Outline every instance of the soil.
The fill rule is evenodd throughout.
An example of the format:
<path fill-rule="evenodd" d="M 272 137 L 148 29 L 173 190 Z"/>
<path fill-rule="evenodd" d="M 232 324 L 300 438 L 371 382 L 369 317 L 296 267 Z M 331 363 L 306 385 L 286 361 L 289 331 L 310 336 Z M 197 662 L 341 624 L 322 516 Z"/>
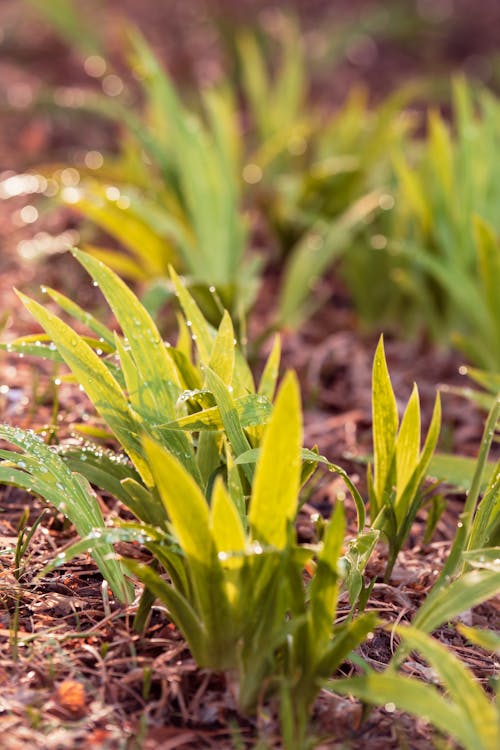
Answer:
<path fill-rule="evenodd" d="M 132 630 L 134 607 L 124 607 L 107 595 L 90 559 L 81 558 L 40 579 L 36 577 L 50 559 L 74 540 L 74 533 L 61 516 L 21 490 L 0 487 L 0 747 L 6 750 L 77 748 L 127 749 L 242 748 L 256 746 L 258 737 L 279 748 L 279 726 L 272 707 L 245 721 L 236 716 L 232 696 L 221 676 L 198 670 L 184 643 L 161 607 L 156 605 L 147 632 L 140 636 Z M 313 95 L 333 108 L 354 82 L 366 84 L 376 99 L 413 75 L 449 76 L 454 70 L 466 70 L 494 86 L 499 82 L 500 6 L 496 0 L 483 0 L 480 13 L 474 0 L 445 0 L 395 3 L 403 17 L 397 33 L 391 32 L 390 4 L 363 0 L 296 0 L 277 4 L 261 0 L 154 1 L 112 0 L 106 4 L 107 36 L 112 49 L 119 50 L 120 39 L 114 19 L 125 12 L 151 40 L 180 82 L 212 80 L 225 64 L 209 17 L 270 24 L 277 7 L 299 14 L 310 51 L 325 43 L 325 29 L 350 24 L 346 60 L 334 69 L 318 66 Z M 72 161 L 83 150 L 113 148 L 114 130 L 88 119 L 80 123 L 31 105 L 43 88 L 88 85 L 80 60 L 18 0 L 3 0 L 0 6 L 0 179 L 43 162 Z M 296 368 L 303 386 L 306 445 L 317 444 L 322 454 L 343 465 L 362 489 L 365 470 L 359 459 L 370 452 L 370 367 L 377 335 L 361 335 L 341 284 L 334 274 L 323 281 L 327 303 L 300 331 L 284 333 L 284 368 Z M 64 210 L 28 226 L 19 218 L 25 199 L 0 200 L 0 317 L 9 312 L 1 340 L 38 330 L 11 290 L 16 287 L 36 296 L 39 282 L 59 288 L 82 305 L 102 311 L 102 301 L 61 248 L 69 232 L 78 231 L 73 218 Z M 1 358 L 0 406 L 3 422 L 53 432 L 61 442 L 71 440 L 70 424 L 92 417 L 83 393 L 67 385 L 60 386 L 56 411 L 52 366 L 7 355 Z M 425 723 L 388 707 L 373 710 L 365 717 L 358 702 L 322 691 L 316 703 L 311 729 L 319 748 L 424 749 L 434 747 L 433 730 Z M 430 544 L 422 544 L 423 517 L 419 517 L 389 584 L 376 582 L 369 606 L 388 622 L 410 621 L 432 584 L 452 540 L 464 498 L 452 497 Z M 386 352 L 395 390 L 402 403 L 408 398 L 413 381 L 418 383 L 427 424 L 438 384 L 462 386 L 461 358 L 421 340 L 409 342 L 387 337 Z M 443 420 L 447 449 L 466 455 L 476 455 L 485 417 L 471 403 L 445 392 Z M 469 644 L 448 624 L 435 635 L 457 653 L 485 686 L 497 666 L 487 654 Z M 303 509 L 298 524 L 298 534 L 308 540 L 314 532 L 310 516 L 318 511 L 327 516 L 343 483 L 331 475 L 324 477 Z M 42 512 L 46 514 L 30 545 L 21 576 L 13 576 L 18 522 L 27 508 L 30 525 Z M 395 646 L 387 632 L 378 629 L 360 653 L 374 667 L 384 668 Z M 500 602 L 493 600 L 467 613 L 467 623 L 500 630 Z M 262 330 L 274 297 L 274 278 L 268 274 L 251 325 Z M 37 261 L 23 259 L 23 242 L 44 231 L 49 253 Z M 382 10 L 382 31 L 372 37 L 363 24 Z M 381 576 L 384 550 L 370 562 L 369 576 Z M 429 680 L 426 666 L 413 660 L 404 669 Z M 102 497 L 103 508 L 110 514 L 121 512 L 110 497 Z M 97 3 L 85 2 L 90 14 Z M 343 674 L 356 670 L 346 663 Z"/>

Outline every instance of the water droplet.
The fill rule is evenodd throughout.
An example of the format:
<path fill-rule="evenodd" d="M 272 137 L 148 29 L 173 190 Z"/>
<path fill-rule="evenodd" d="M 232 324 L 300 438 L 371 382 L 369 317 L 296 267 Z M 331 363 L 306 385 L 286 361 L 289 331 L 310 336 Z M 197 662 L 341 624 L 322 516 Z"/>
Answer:
<path fill-rule="evenodd" d="M 99 78 L 103 76 L 106 70 L 106 62 L 104 58 L 98 55 L 91 55 L 84 60 L 84 69 L 87 74 L 88 75 L 95 78 Z"/>

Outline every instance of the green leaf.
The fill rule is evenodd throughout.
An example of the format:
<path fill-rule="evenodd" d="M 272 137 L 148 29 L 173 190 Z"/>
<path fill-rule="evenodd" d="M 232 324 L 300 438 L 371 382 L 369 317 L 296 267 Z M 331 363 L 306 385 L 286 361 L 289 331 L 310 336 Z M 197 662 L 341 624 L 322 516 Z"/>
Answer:
<path fill-rule="evenodd" d="M 431 224 L 431 216 L 427 198 L 427 194 L 422 182 L 421 178 L 418 172 L 411 169 L 402 157 L 398 155 L 394 157 L 394 163 L 395 169 L 401 184 L 403 195 L 407 202 L 418 218 L 422 228 L 423 232 L 426 232 Z"/>
<path fill-rule="evenodd" d="M 372 383 L 372 411 L 374 455 L 374 485 L 379 504 L 383 504 L 385 495 L 390 487 L 390 476 L 393 469 L 394 454 L 398 427 L 398 417 L 396 401 L 387 367 L 384 350 L 383 339 L 381 335 L 376 351 L 373 364 Z"/>
<path fill-rule="evenodd" d="M 454 160 L 454 144 L 451 139 L 449 130 L 439 112 L 435 111 L 431 111 L 428 118 L 429 132 L 429 153 L 433 168 L 440 182 L 443 191 L 449 204 L 453 205 L 454 201 L 454 183 L 455 179 Z"/>
<path fill-rule="evenodd" d="M 84 324 L 107 344 L 113 352 L 115 344 L 113 333 L 105 326 L 101 323 L 93 316 L 67 297 L 59 292 L 49 287 L 42 287 L 42 290 L 62 308 L 67 313 L 77 320 Z"/>
<path fill-rule="evenodd" d="M 310 606 L 308 615 L 310 626 L 310 635 L 316 648 L 321 652 L 331 637 L 332 625 L 335 619 L 339 586 L 339 576 L 338 563 L 340 554 L 344 541 L 346 525 L 344 511 L 342 503 L 337 503 L 325 532 L 323 544 L 317 560 L 317 567 L 310 588 Z"/>
<path fill-rule="evenodd" d="M 102 263 L 91 256 L 74 249 L 74 255 L 98 284 L 121 327 L 135 364 L 142 385 L 141 396 L 145 409 L 150 409 L 153 413 L 175 417 L 175 402 L 180 392 L 180 383 L 177 371 L 165 348 L 158 330 L 152 319 L 136 297 L 122 280 Z"/>
<path fill-rule="evenodd" d="M 342 625 L 336 628 L 332 639 L 317 667 L 318 676 L 324 679 L 330 675 L 344 660 L 348 658 L 350 653 L 362 643 L 370 632 L 374 630 L 378 623 L 378 619 L 376 613 L 368 613 L 358 617 L 353 621 Z"/>
<path fill-rule="evenodd" d="M 251 394 L 234 400 L 234 406 L 236 410 L 242 427 L 260 426 L 268 423 L 272 410 L 272 404 L 262 396 Z M 171 430 L 186 430 L 190 431 L 215 430 L 220 430 L 224 427 L 219 406 L 214 406 L 179 418 L 159 426 Z"/>
<path fill-rule="evenodd" d="M 500 572 L 500 547 L 489 547 L 487 548 L 477 548 L 463 552 L 463 558 L 471 567 L 494 571 L 498 573 Z"/>
<path fill-rule="evenodd" d="M 343 468 L 327 460 L 328 459 L 314 451 L 307 449 L 302 449 L 301 454 L 302 461 L 306 464 L 323 464 L 330 472 L 339 474 L 347 486 L 352 496 L 355 503 L 358 517 L 358 531 L 361 532 L 365 525 L 365 519 L 366 513 L 363 499 L 358 490 L 348 475 Z M 253 448 L 238 456 L 235 462 L 238 465 L 244 465 L 248 463 L 257 463 L 261 454 L 261 448 Z"/>
<path fill-rule="evenodd" d="M 234 367 L 235 353 L 235 335 L 231 319 L 227 311 L 224 311 L 223 317 L 216 337 L 214 343 L 210 359 L 207 364 L 215 374 L 219 376 L 224 383 L 228 386 L 232 385 Z"/>
<path fill-rule="evenodd" d="M 3 425 L 0 429 L 0 437 L 21 449 L 23 453 L 1 451 L 1 456 L 4 460 L 0 465 L 0 482 L 16 485 L 39 495 L 53 505 L 73 523 L 79 535 L 85 538 L 89 533 L 104 530 L 105 526 L 97 499 L 89 484 L 81 475 L 72 473 L 61 458 L 34 433 Z M 131 589 L 124 578 L 120 565 L 116 560 L 113 548 L 110 544 L 105 544 L 100 549 L 91 552 L 102 574 L 109 583 L 116 596 L 123 602 L 131 601 Z"/>
<path fill-rule="evenodd" d="M 212 371 L 207 367 L 205 370 L 205 379 L 207 387 L 213 394 L 216 400 L 223 425 L 228 439 L 236 456 L 247 451 L 251 447 L 241 424 L 235 402 L 231 395 L 232 386 L 226 386 L 220 378 Z M 253 476 L 253 466 L 247 466 L 244 470 L 248 480 L 251 481 Z"/>
<path fill-rule="evenodd" d="M 286 267 L 278 305 L 278 325 L 295 327 L 310 314 L 311 298 L 311 289 L 315 282 L 338 257 L 347 251 L 355 234 L 374 211 L 378 209 L 379 193 L 370 193 L 357 201 L 337 219 L 325 225 L 323 221 L 318 221 L 316 225 L 302 237 L 292 251 Z"/>
<path fill-rule="evenodd" d="M 51 0 L 50 4 L 41 0 L 28 0 L 29 4 L 33 6 L 53 27 L 70 46 L 76 48 L 83 56 L 102 54 L 103 43 L 102 30 L 99 26 L 81 6 L 73 0 Z"/>
<path fill-rule="evenodd" d="M 420 435 L 421 431 L 420 422 L 420 404 L 417 386 L 415 384 L 402 420 L 397 438 L 396 447 L 396 469 L 397 485 L 396 504 L 397 504 L 415 469 L 418 463 L 420 448 Z"/>
<path fill-rule="evenodd" d="M 437 480 L 450 484 L 460 490 L 467 491 L 470 489 L 472 480 L 478 459 L 447 454 L 436 453 L 432 456 L 427 473 L 430 479 Z M 494 462 L 488 462 L 485 467 L 480 489 L 484 491 L 492 477 L 495 466 Z"/>
<path fill-rule="evenodd" d="M 500 590 L 500 571 L 480 570 L 474 570 L 463 575 L 448 585 L 443 587 L 433 596 L 428 596 L 418 611 L 412 623 L 414 627 L 426 632 L 430 632 L 465 611 L 498 594 Z"/>
<path fill-rule="evenodd" d="M 231 498 L 225 486 L 221 477 L 217 477 L 214 486 L 212 495 L 210 521 L 211 525 L 212 535 L 219 553 L 231 553 L 245 550 L 246 543 L 245 534 L 238 511 Z"/>
<path fill-rule="evenodd" d="M 121 482 L 129 478 L 140 482 L 140 476 L 128 461 L 124 455 L 101 449 L 100 447 L 87 443 L 82 446 L 63 446 L 57 451 L 71 471 L 80 473 L 90 482 L 126 503 L 125 499 L 126 495 L 123 491 Z"/>
<path fill-rule="evenodd" d="M 263 438 L 260 457 L 257 463 L 249 511 L 249 521 L 254 539 L 282 550 L 286 544 L 288 523 L 294 519 L 297 509 L 300 477 L 302 429 L 299 389 L 297 378 L 291 373 L 287 373 L 278 394 L 272 416 Z"/>
<path fill-rule="evenodd" d="M 437 674 L 446 690 L 449 697 L 458 707 L 463 718 L 474 728 L 478 741 L 486 748 L 498 747 L 500 740 L 500 724 L 498 715 L 473 675 L 469 671 L 453 654 L 448 648 L 416 629 L 399 626 L 398 631 L 403 637 L 405 642 L 411 649 L 420 651 Z"/>
<path fill-rule="evenodd" d="M 194 657 L 199 665 L 205 664 L 209 658 L 206 652 L 206 633 L 200 618 L 187 599 L 183 596 L 171 585 L 164 580 L 150 567 L 131 559 L 124 559 L 124 564 L 138 579 L 142 581 L 153 594 L 165 604 L 173 620 L 184 636 Z"/>
<path fill-rule="evenodd" d="M 184 313 L 188 327 L 196 338 L 196 345 L 203 363 L 208 364 L 210 360 L 215 338 L 215 332 L 205 319 L 196 303 L 183 284 L 173 268 L 170 268 L 169 271 L 176 293 Z"/>
<path fill-rule="evenodd" d="M 145 269 L 147 276 L 158 276 L 165 275 L 169 264 L 176 260 L 169 248 L 167 241 L 156 233 L 148 223 L 135 213 L 132 207 L 123 208 L 115 201 L 109 199 L 106 194 L 106 187 L 96 182 L 88 181 L 80 184 L 78 197 L 76 201 L 70 203 L 71 208 L 80 212 L 86 217 L 103 229 L 122 244 L 133 256 L 137 257 L 141 265 Z M 98 263 L 100 253 L 93 253 L 94 258 Z M 65 192 L 61 192 L 60 196 L 64 199 Z M 103 254 L 109 261 L 109 255 Z M 148 252 L 143 252 L 146 247 Z"/>
<path fill-rule="evenodd" d="M 488 630 L 469 627 L 462 624 L 457 625 L 457 630 L 472 643 L 488 651 L 491 651 L 500 656 L 500 636 L 498 633 Z"/>
<path fill-rule="evenodd" d="M 488 546 L 494 541 L 491 538 L 500 521 L 500 460 L 494 469 L 493 476 L 485 491 L 483 496 L 478 505 L 472 525 L 469 539 L 468 548 L 470 550 Z"/>
<path fill-rule="evenodd" d="M 473 225 L 477 251 L 480 280 L 485 302 L 490 314 L 494 330 L 496 334 L 496 339 L 491 340 L 491 346 L 495 351 L 500 363 L 500 303 L 497 280 L 500 276 L 500 245 L 496 231 L 493 227 L 478 216 L 474 216 Z"/>
<path fill-rule="evenodd" d="M 265 365 L 261 378 L 258 390 L 258 394 L 272 401 L 274 397 L 279 371 L 281 352 L 281 338 L 276 334 L 272 348 Z"/>
<path fill-rule="evenodd" d="M 463 744 L 469 750 L 478 750 L 475 744 L 476 738 L 457 706 L 451 704 L 432 686 L 421 683 L 414 679 L 387 672 L 379 673 L 373 671 L 366 675 L 342 680 L 329 681 L 328 686 L 332 692 L 348 695 L 352 695 L 363 701 L 375 705 L 382 705 L 393 704 L 399 709 L 419 717 L 427 718 L 435 727 L 446 735 L 450 735 Z"/>
<path fill-rule="evenodd" d="M 196 481 L 189 475 L 180 462 L 163 448 L 148 437 L 144 437 L 144 447 L 157 489 L 164 504 L 181 547 L 187 556 L 205 565 L 209 566 L 212 560 L 212 548 L 208 505 Z"/>
<path fill-rule="evenodd" d="M 118 384 L 102 361 L 74 330 L 33 300 L 19 293 L 20 299 L 32 315 L 47 332 L 56 346 L 61 356 L 84 389 L 96 408 L 129 455 L 147 484 L 151 482 L 150 473 L 141 455 L 142 451 L 138 437 L 141 427 L 139 416 L 133 414 Z"/>

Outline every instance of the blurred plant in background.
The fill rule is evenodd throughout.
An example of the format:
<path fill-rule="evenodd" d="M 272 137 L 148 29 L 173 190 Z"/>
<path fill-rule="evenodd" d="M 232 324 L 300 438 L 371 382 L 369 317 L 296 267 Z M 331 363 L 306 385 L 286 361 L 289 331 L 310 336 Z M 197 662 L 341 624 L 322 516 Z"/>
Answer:
<path fill-rule="evenodd" d="M 500 311 L 497 291 L 500 268 L 499 220 L 497 208 L 500 200 L 500 161 L 497 157 L 500 141 L 500 104 L 491 92 L 475 88 L 461 78 L 454 80 L 451 125 L 434 109 L 428 114 L 426 135 L 422 138 L 405 138 L 403 150 L 393 152 L 395 208 L 384 219 L 379 234 L 372 238 L 373 252 L 358 246 L 353 252 L 353 262 L 343 267 L 356 307 L 365 323 L 377 328 L 382 323 L 411 332 L 424 331 L 436 342 L 452 343 L 463 351 L 469 361 L 482 368 L 500 371 Z"/>
<path fill-rule="evenodd" d="M 402 105 L 409 97 L 409 90 L 399 92 L 373 111 L 368 108 L 366 96 L 360 91 L 351 95 L 337 114 L 329 114 L 310 101 L 310 73 L 303 48 L 301 31 L 293 18 L 276 13 L 274 45 L 266 36 L 262 47 L 257 33 L 242 29 L 235 37 L 236 80 L 226 77 L 218 86 L 194 93 L 194 107 L 183 103 L 173 83 L 136 29 L 127 30 L 129 78 L 138 79 L 142 105 L 130 105 L 135 98 L 128 87 L 121 93 L 103 84 L 114 75 L 104 57 L 94 54 L 86 58 L 86 67 L 93 76 L 105 75 L 102 88 L 113 96 L 104 97 L 87 92 L 75 102 L 79 108 L 118 122 L 122 133 L 117 154 L 89 154 L 83 167 L 44 168 L 45 176 L 59 183 L 58 198 L 106 232 L 114 246 L 85 246 L 127 278 L 137 281 L 159 280 L 145 300 L 153 311 L 170 292 L 163 281 L 169 262 L 182 272 L 206 314 L 216 323 L 224 306 L 239 321 L 251 306 L 257 292 L 262 266 L 271 262 L 285 263 L 282 289 L 272 327 L 297 325 L 312 311 L 312 292 L 318 278 L 345 252 L 360 230 L 386 202 L 380 186 L 389 170 L 388 153 L 408 130 L 408 121 L 398 115 Z M 65 2 L 69 13 L 64 24 L 60 22 L 61 8 L 57 9 L 55 27 L 72 41 L 79 9 L 71 2 Z M 251 253 L 252 237 L 264 220 L 265 250 Z M 94 35 L 80 48 L 86 52 L 98 45 Z M 47 16 L 54 23 L 52 8 Z"/>

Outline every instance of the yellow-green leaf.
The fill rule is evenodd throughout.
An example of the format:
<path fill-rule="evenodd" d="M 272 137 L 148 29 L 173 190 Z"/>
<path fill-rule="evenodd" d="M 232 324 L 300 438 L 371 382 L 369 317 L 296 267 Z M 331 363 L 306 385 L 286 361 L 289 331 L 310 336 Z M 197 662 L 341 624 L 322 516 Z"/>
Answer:
<path fill-rule="evenodd" d="M 145 436 L 143 442 L 149 465 L 157 488 L 165 507 L 180 545 L 187 556 L 203 564 L 210 566 L 212 562 L 213 554 L 210 529 L 209 510 L 207 503 L 197 483 L 177 459 L 161 446 Z"/>
<path fill-rule="evenodd" d="M 225 310 L 213 347 L 210 359 L 208 365 L 221 379 L 228 386 L 232 384 L 235 356 L 235 344 L 234 331 L 231 319 L 227 311 Z"/>
<path fill-rule="evenodd" d="M 385 357 L 383 339 L 381 335 L 376 351 L 373 364 L 372 385 L 372 407 L 374 458 L 374 485 L 378 500 L 381 504 L 393 463 L 398 423 L 397 405 L 390 378 Z"/>
<path fill-rule="evenodd" d="M 36 302 L 22 294 L 17 294 L 28 310 L 49 335 L 66 363 L 84 389 L 96 408 L 125 449 L 141 474 L 146 483 L 151 484 L 151 476 L 141 455 L 141 448 L 138 434 L 141 429 L 141 424 L 138 415 L 133 414 L 118 384 L 102 361 L 92 349 L 73 329 Z"/>
<path fill-rule="evenodd" d="M 245 535 L 239 514 L 227 490 L 221 477 L 218 477 L 214 485 L 211 502 L 211 521 L 212 535 L 219 553 L 229 553 L 244 551 L 245 547 Z"/>
<path fill-rule="evenodd" d="M 397 490 L 396 499 L 396 503 L 401 496 L 415 469 L 418 463 L 420 448 L 421 425 L 420 422 L 420 407 L 418 391 L 415 383 L 404 414 L 398 434 L 396 446 L 396 484 Z"/>
<path fill-rule="evenodd" d="M 283 382 L 278 394 L 272 416 L 263 438 L 260 456 L 257 463 L 249 511 L 249 520 L 254 539 L 262 543 L 274 546 L 280 549 L 285 547 L 288 523 L 294 519 L 297 510 L 300 481 L 302 433 L 302 421 L 299 388 L 296 376 L 292 373 L 288 373 Z"/>

